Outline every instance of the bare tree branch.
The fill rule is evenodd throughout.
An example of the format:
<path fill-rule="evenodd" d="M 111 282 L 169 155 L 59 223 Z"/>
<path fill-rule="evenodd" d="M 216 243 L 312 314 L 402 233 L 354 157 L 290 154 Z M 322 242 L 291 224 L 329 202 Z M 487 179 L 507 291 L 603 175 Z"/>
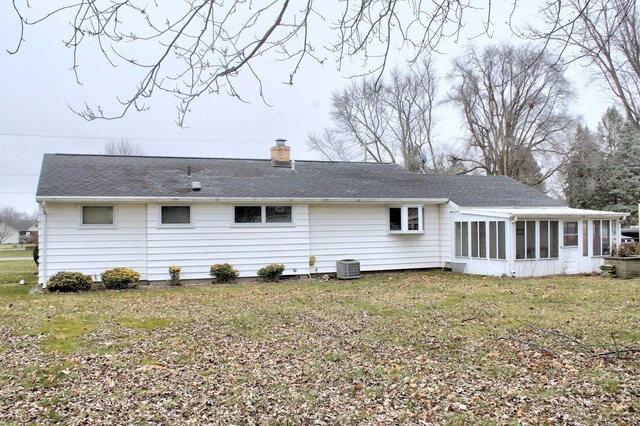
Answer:
<path fill-rule="evenodd" d="M 533 186 L 539 186 L 554 174 L 566 160 L 568 152 L 567 136 L 573 129 L 573 119 L 565 112 L 573 97 L 571 87 L 564 75 L 564 67 L 557 58 L 531 46 L 516 47 L 508 45 L 486 47 L 482 52 L 470 47 L 464 55 L 455 59 L 450 77 L 455 84 L 448 100 L 460 109 L 465 119 L 469 136 L 465 161 L 471 161 L 474 169 L 482 168 L 487 175 L 506 175 Z"/>

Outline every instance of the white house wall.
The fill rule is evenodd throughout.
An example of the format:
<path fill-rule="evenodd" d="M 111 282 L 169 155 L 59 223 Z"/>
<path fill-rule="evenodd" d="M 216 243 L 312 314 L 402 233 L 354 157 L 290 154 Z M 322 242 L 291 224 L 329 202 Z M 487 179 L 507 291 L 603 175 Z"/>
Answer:
<path fill-rule="evenodd" d="M 389 233 L 389 211 L 386 205 L 311 205 L 309 211 L 310 248 L 309 252 L 311 256 L 315 256 L 315 264 L 312 269 L 312 273 L 327 273 L 336 271 L 336 261 L 342 259 L 358 259 L 362 271 L 442 267 L 440 238 L 442 230 L 440 226 L 440 205 L 424 206 L 424 233 L 404 235 Z"/>
<path fill-rule="evenodd" d="M 130 267 L 142 273 L 142 279 L 146 279 L 146 204 L 122 204 L 115 207 L 114 226 L 81 226 L 81 213 L 80 206 L 76 204 L 46 204 L 46 218 L 40 212 L 40 271 L 41 283 L 58 271 L 76 271 L 93 276 L 94 280 L 99 279 L 100 273 L 107 269 L 117 267 Z"/>
<path fill-rule="evenodd" d="M 308 262 L 309 244 L 308 240 L 309 218 L 308 205 L 293 205 L 293 224 L 274 225 L 260 224 L 232 225 L 233 206 L 229 204 L 191 204 L 192 226 L 163 226 L 159 224 L 160 205 L 150 204 L 148 208 L 148 280 L 168 280 L 168 266 L 175 265 L 182 267 L 181 277 L 185 279 L 210 279 L 209 272 L 212 263 L 229 263 L 239 270 L 241 277 L 256 276 L 259 268 L 272 263 L 283 263 L 286 267 L 284 274 L 303 274 L 308 272 Z"/>

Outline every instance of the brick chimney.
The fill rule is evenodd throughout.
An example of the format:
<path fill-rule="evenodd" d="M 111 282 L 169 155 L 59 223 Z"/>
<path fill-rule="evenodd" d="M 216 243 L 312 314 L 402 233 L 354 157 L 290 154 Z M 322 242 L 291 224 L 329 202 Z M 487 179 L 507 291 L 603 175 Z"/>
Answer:
<path fill-rule="evenodd" d="M 271 162 L 273 166 L 289 167 L 291 166 L 290 155 L 290 147 L 285 144 L 287 140 L 283 139 L 276 139 L 276 146 L 271 147 Z"/>

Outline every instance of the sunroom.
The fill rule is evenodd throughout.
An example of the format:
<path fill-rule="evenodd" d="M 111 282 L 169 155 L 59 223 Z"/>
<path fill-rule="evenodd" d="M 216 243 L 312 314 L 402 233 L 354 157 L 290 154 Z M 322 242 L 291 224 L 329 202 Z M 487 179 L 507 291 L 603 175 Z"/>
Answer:
<path fill-rule="evenodd" d="M 452 212 L 453 237 L 451 266 L 454 271 L 485 275 L 523 277 L 598 272 L 605 256 L 610 254 L 620 240 L 620 221 L 628 214 L 615 212 L 574 209 L 566 207 L 538 207 L 534 208 L 463 208 Z"/>

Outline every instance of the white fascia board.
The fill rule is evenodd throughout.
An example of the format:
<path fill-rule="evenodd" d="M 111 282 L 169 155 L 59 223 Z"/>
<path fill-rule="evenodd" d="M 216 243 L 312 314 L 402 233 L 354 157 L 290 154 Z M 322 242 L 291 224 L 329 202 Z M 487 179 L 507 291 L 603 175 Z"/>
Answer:
<path fill-rule="evenodd" d="M 460 211 L 461 214 L 508 218 L 512 219 L 529 218 L 573 218 L 577 219 L 604 218 L 614 219 L 627 217 L 630 213 L 604 211 L 581 209 L 576 209 L 565 207 L 539 207 L 530 209 L 524 208 L 515 208 L 511 209 L 505 208 L 475 208 L 465 209 Z"/>
<path fill-rule="evenodd" d="M 355 198 L 351 199 L 343 198 L 266 198 L 258 197 L 236 198 L 210 197 L 66 197 L 38 196 L 35 201 L 42 202 L 69 203 L 158 203 L 166 202 L 177 203 L 190 203 L 188 204 L 219 202 L 222 203 L 247 203 L 251 202 L 260 203 L 303 203 L 314 204 L 318 203 L 349 204 L 357 203 L 362 204 L 416 204 L 433 205 L 446 203 L 450 200 L 443 198 L 430 198 L 426 199 L 408 198 Z"/>

